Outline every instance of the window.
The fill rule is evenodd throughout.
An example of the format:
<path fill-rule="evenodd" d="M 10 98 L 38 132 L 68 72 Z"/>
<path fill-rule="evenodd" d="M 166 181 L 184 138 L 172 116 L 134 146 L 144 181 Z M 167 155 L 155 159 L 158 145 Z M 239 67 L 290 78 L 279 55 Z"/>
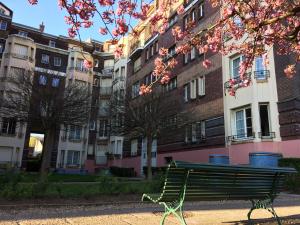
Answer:
<path fill-rule="evenodd" d="M 202 3 L 204 2 L 200 3 L 198 7 L 199 19 L 201 19 L 204 15 L 204 3 Z"/>
<path fill-rule="evenodd" d="M 159 49 L 158 41 L 156 41 L 155 44 L 155 53 L 158 53 Z"/>
<path fill-rule="evenodd" d="M 234 133 L 236 134 L 236 138 L 239 138 L 237 139 L 252 137 L 252 123 L 251 108 L 245 108 L 243 109 L 242 109 L 235 111 L 235 129 L 236 129 Z"/>
<path fill-rule="evenodd" d="M 172 16 L 169 20 L 169 22 L 168 27 L 172 27 L 177 21 L 178 20 L 178 16 L 176 15 Z"/>
<path fill-rule="evenodd" d="M 196 15 L 195 10 L 192 10 L 191 15 L 191 21 L 194 22 L 195 22 Z"/>
<path fill-rule="evenodd" d="M 197 143 L 202 141 L 205 139 L 206 131 L 206 127 L 204 119 L 203 121 L 195 122 L 191 124 L 186 125 L 185 128 L 185 143 Z"/>
<path fill-rule="evenodd" d="M 56 47 L 56 42 L 52 40 L 49 41 L 49 46 L 52 47 Z"/>
<path fill-rule="evenodd" d="M 98 78 L 94 78 L 93 83 L 94 86 L 99 86 L 99 79 Z"/>
<path fill-rule="evenodd" d="M 263 63 L 263 59 L 260 55 L 260 57 L 256 57 L 255 60 L 255 78 L 259 80 L 263 80 L 267 79 L 268 71 L 266 69 L 265 65 Z"/>
<path fill-rule="evenodd" d="M 58 78 L 53 78 L 52 81 L 52 87 L 58 87 L 59 85 L 60 79 Z"/>
<path fill-rule="evenodd" d="M 231 74 L 232 78 L 236 78 L 235 79 L 240 77 L 239 73 L 240 65 L 240 64 L 243 60 L 243 55 L 241 55 L 237 57 L 232 59 L 231 62 Z"/>
<path fill-rule="evenodd" d="M 28 32 L 23 31 L 19 31 L 18 34 L 19 35 L 25 37 L 29 36 L 28 35 Z"/>
<path fill-rule="evenodd" d="M 172 58 L 176 53 L 176 45 L 171 46 L 168 50 L 168 54 L 167 59 Z"/>
<path fill-rule="evenodd" d="M 80 140 L 81 138 L 81 128 L 80 126 L 72 125 L 70 126 L 70 130 L 69 139 L 72 140 Z"/>
<path fill-rule="evenodd" d="M 187 83 L 184 87 L 184 102 L 188 102 L 189 98 L 188 85 Z"/>
<path fill-rule="evenodd" d="M 93 130 L 91 131 L 95 130 L 96 126 L 96 124 L 94 120 L 92 120 L 91 122 L 90 120 L 89 126 L 89 130 Z"/>
<path fill-rule="evenodd" d="M 5 21 L 1 20 L 0 23 L 0 30 L 6 30 L 7 28 L 7 21 Z"/>
<path fill-rule="evenodd" d="M 84 60 L 79 58 L 76 60 L 76 66 L 77 68 L 82 70 L 83 68 L 84 70 Z"/>
<path fill-rule="evenodd" d="M 23 58 L 28 56 L 28 47 L 23 45 L 18 44 L 14 44 L 13 51 L 13 53 L 17 56 L 19 56 Z"/>
<path fill-rule="evenodd" d="M 150 59 L 149 58 L 149 49 L 147 47 L 146 51 L 145 55 L 146 53 L 146 60 Z"/>
<path fill-rule="evenodd" d="M 187 27 L 188 23 L 188 18 L 186 15 L 183 19 L 183 29 L 184 31 Z"/>
<path fill-rule="evenodd" d="M 47 83 L 47 77 L 44 75 L 40 75 L 39 78 L 39 83 L 40 85 L 44 85 L 44 87 Z"/>
<path fill-rule="evenodd" d="M 154 46 L 152 44 L 150 47 L 151 51 L 150 56 L 151 58 L 154 54 Z"/>
<path fill-rule="evenodd" d="M 243 24 L 241 18 L 239 16 L 235 16 L 233 19 L 233 21 L 236 26 L 241 28 L 242 26 L 243 28 Z"/>
<path fill-rule="evenodd" d="M 191 60 L 195 59 L 196 55 L 196 48 L 194 47 L 192 47 L 191 52 Z"/>
<path fill-rule="evenodd" d="M 61 65 L 61 58 L 59 57 L 54 57 L 54 66 L 60 67 Z"/>
<path fill-rule="evenodd" d="M 67 165 L 70 166 L 79 166 L 80 162 L 79 164 L 80 160 L 80 152 L 78 151 L 70 151 L 69 149 L 67 156 Z"/>
<path fill-rule="evenodd" d="M 123 65 L 121 68 L 121 77 L 125 77 L 125 67 Z"/>
<path fill-rule="evenodd" d="M 199 78 L 198 79 L 198 95 L 200 96 L 204 96 L 205 94 L 205 77 L 203 76 Z"/>
<path fill-rule="evenodd" d="M 3 53 L 4 49 L 4 43 L 0 43 L 0 54 Z"/>
<path fill-rule="evenodd" d="M 104 60 L 104 68 L 107 68 L 115 66 L 114 65 L 114 59 L 110 59 L 108 60 Z"/>
<path fill-rule="evenodd" d="M 3 118 L 2 120 L 2 124 L 1 133 L 3 134 L 14 135 L 16 131 L 16 120 L 13 118 Z"/>
<path fill-rule="evenodd" d="M 94 61 L 94 67 L 99 67 L 99 61 L 100 60 L 96 59 Z"/>
<path fill-rule="evenodd" d="M 184 54 L 184 64 L 187 64 L 189 59 L 189 53 L 185 53 L 187 54 Z"/>
<path fill-rule="evenodd" d="M 259 105 L 260 119 L 261 133 L 261 137 L 270 137 L 270 131 L 269 114 L 269 108 L 268 104 L 261 104 Z"/>
<path fill-rule="evenodd" d="M 196 84 L 196 80 L 192 80 L 190 83 L 190 99 L 195 99 L 196 97 L 196 89 L 197 85 Z"/>
<path fill-rule="evenodd" d="M 169 91 L 173 90 L 173 89 L 177 88 L 177 77 L 172 78 L 169 82 L 169 83 L 166 84 L 166 90 Z"/>
<path fill-rule="evenodd" d="M 137 139 L 133 139 L 132 141 L 131 139 L 131 155 L 133 156 L 137 155 L 138 144 L 138 140 Z"/>
<path fill-rule="evenodd" d="M 21 75 L 25 74 L 25 69 L 24 68 L 14 67 L 12 66 L 10 69 L 10 73 L 12 76 L 17 75 Z"/>
<path fill-rule="evenodd" d="M 99 125 L 99 137 L 107 137 L 108 135 L 108 121 L 106 120 L 100 120 Z"/>
<path fill-rule="evenodd" d="M 41 63 L 45 64 L 49 64 L 49 55 L 43 54 L 42 55 Z"/>
<path fill-rule="evenodd" d="M 134 98 L 138 96 L 139 96 L 140 86 L 139 81 L 137 81 L 137 82 L 133 84 L 132 89 L 132 98 Z"/>
<path fill-rule="evenodd" d="M 137 72 L 141 67 L 141 57 L 137 58 L 134 62 L 134 72 Z"/>

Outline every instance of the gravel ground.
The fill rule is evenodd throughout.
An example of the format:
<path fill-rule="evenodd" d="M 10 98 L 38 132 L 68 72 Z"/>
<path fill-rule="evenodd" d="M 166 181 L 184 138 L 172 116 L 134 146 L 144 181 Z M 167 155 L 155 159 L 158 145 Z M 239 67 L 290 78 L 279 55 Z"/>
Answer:
<path fill-rule="evenodd" d="M 69 224 L 94 225 L 158 225 L 162 215 L 162 208 L 156 205 L 137 202 L 135 203 L 131 202 L 126 204 L 125 201 L 117 203 L 102 203 L 79 202 L 80 205 L 75 205 L 75 201 L 69 201 L 70 206 L 49 205 L 45 206 L 45 202 L 39 204 L 35 203 L 29 207 L 22 203 L 22 207 L 14 207 L 11 202 L 9 207 L 4 207 L 0 202 L 0 225 L 65 225 Z M 225 224 L 238 225 L 247 224 L 246 220 L 250 205 L 247 201 L 227 201 L 225 202 L 195 202 L 185 204 L 185 217 L 188 225 L 221 225 Z M 300 225 L 300 195 L 295 195 L 283 194 L 275 201 L 275 209 L 277 213 L 282 219 L 283 224 L 296 224 Z M 271 217 L 266 210 L 257 210 L 253 212 L 254 224 L 267 225 L 271 225 L 276 224 L 273 219 L 267 219 Z M 169 216 L 165 224 L 168 225 L 174 225 L 179 224 L 175 217 Z"/>

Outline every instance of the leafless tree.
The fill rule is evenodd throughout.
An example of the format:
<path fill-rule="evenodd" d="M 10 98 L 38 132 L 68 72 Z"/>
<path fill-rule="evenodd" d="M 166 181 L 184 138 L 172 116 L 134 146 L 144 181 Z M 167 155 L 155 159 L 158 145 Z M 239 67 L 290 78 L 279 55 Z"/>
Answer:
<path fill-rule="evenodd" d="M 24 122 L 35 121 L 39 121 L 42 130 L 45 134 L 45 139 L 43 149 L 41 170 L 40 170 L 42 180 L 47 174 L 50 167 L 51 152 L 54 144 L 56 131 L 59 130 L 62 124 L 71 125 L 82 125 L 88 121 L 90 108 L 90 91 L 87 85 L 83 85 L 80 83 L 60 78 L 57 86 L 53 87 L 53 85 L 50 81 L 40 86 L 38 77 L 35 77 L 31 71 L 19 70 L 21 71 L 15 71 L 6 77 L 5 88 L 0 105 L 0 114 L 11 117 Z"/>
<path fill-rule="evenodd" d="M 163 120 L 166 119 L 172 107 L 172 102 L 169 102 L 167 98 L 165 98 L 165 92 L 162 86 L 157 86 L 155 90 L 151 93 L 144 95 L 139 96 L 135 99 L 131 99 L 130 96 L 123 94 L 115 95 L 110 105 L 111 115 L 119 114 L 124 116 L 124 123 L 120 130 L 128 137 L 131 138 L 142 137 L 147 139 L 147 144 L 146 148 L 147 156 L 147 177 L 150 181 L 152 178 L 152 144 L 153 140 L 158 138 L 161 131 L 164 125 Z"/>

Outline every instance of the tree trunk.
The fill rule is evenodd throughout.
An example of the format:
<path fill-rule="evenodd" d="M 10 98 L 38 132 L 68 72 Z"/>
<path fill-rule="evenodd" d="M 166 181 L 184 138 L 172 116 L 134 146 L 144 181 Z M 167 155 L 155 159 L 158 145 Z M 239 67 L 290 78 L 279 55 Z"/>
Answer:
<path fill-rule="evenodd" d="M 55 135 L 55 129 L 49 129 L 45 134 L 45 138 L 43 146 L 42 161 L 41 167 L 40 170 L 40 181 L 42 182 L 46 181 L 49 170 L 50 169 L 51 155 L 53 147 Z"/>
<path fill-rule="evenodd" d="M 148 135 L 147 138 L 147 178 L 148 180 L 152 180 L 152 135 Z"/>

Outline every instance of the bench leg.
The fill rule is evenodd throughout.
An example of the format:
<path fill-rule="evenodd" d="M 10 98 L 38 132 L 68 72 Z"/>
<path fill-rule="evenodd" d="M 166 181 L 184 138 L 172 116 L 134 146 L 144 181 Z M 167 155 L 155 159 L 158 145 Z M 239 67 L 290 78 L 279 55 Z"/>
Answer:
<path fill-rule="evenodd" d="M 164 205 L 165 209 L 165 214 L 164 212 L 163 217 L 160 223 L 160 225 L 164 225 L 166 217 L 171 214 L 172 214 L 180 221 L 181 225 L 187 225 L 183 215 L 182 206 L 182 202 L 176 204 L 175 205 L 173 204 L 160 203 Z"/>
<path fill-rule="evenodd" d="M 251 222 L 251 217 L 250 219 L 252 212 L 256 209 L 265 209 L 269 211 L 273 216 L 276 220 L 278 224 L 278 225 L 282 225 L 280 219 L 276 213 L 273 207 L 273 201 L 271 199 L 267 199 L 265 200 L 251 200 L 252 204 L 252 206 L 250 210 L 247 215 L 248 217 L 248 221 Z"/>

